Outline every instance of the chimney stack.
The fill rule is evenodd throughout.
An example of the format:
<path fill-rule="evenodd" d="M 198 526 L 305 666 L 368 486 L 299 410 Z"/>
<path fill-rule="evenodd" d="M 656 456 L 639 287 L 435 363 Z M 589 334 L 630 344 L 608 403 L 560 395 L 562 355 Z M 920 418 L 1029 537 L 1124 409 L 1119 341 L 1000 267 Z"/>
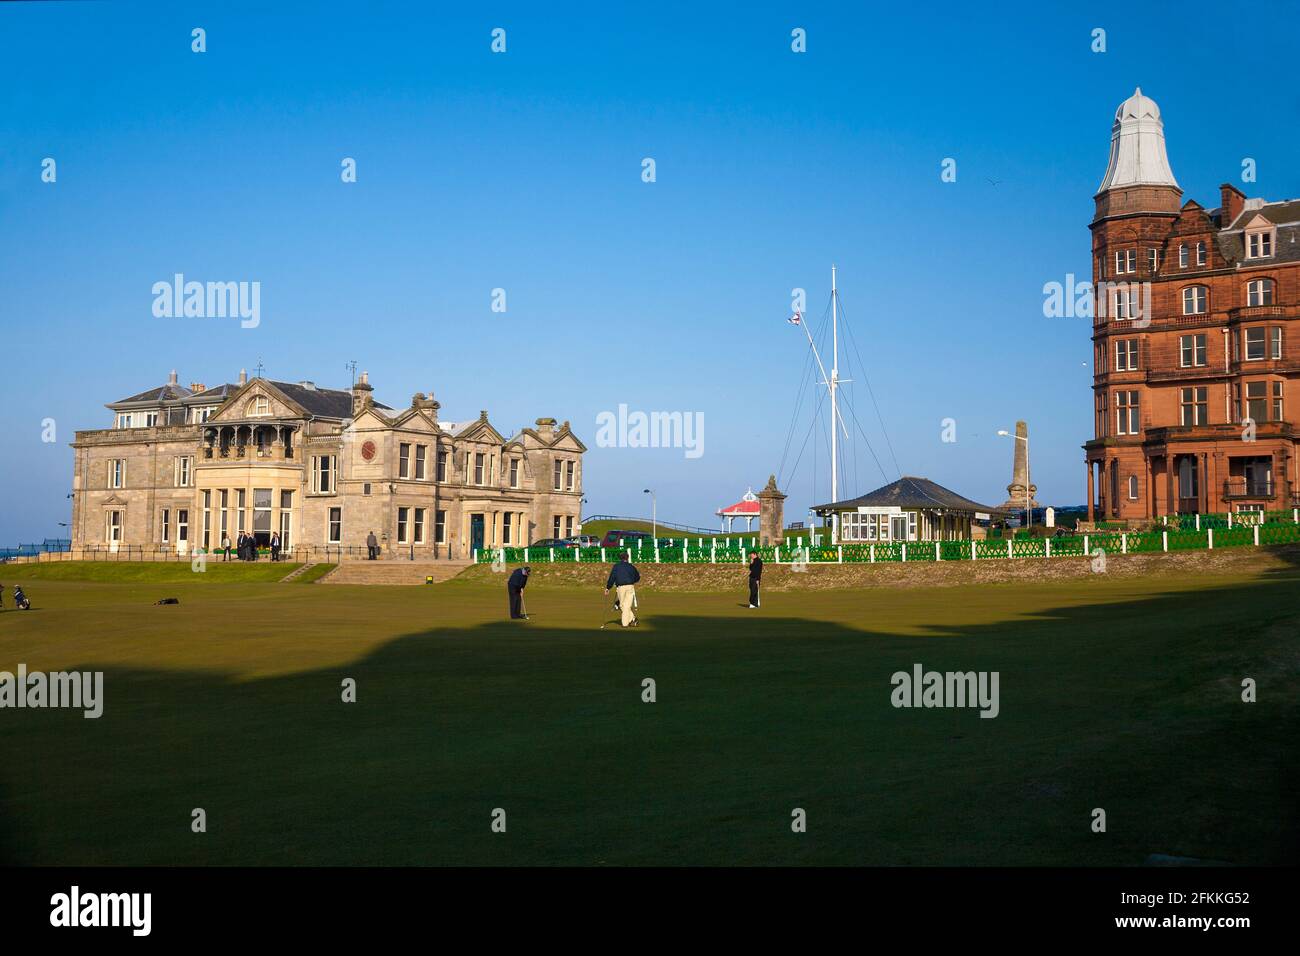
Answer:
<path fill-rule="evenodd" d="M 178 380 L 177 370 L 173 369 L 170 373 L 169 378 L 169 385 L 176 385 Z"/>
<path fill-rule="evenodd" d="M 241 369 L 240 371 L 238 383 L 241 387 L 247 383 L 247 376 L 246 369 Z"/>
<path fill-rule="evenodd" d="M 557 421 L 553 418 L 540 418 L 535 421 L 538 434 L 541 439 L 548 442 L 554 435 L 554 427 Z"/>
<path fill-rule="evenodd" d="M 1227 228 L 1233 223 L 1243 210 L 1246 198 L 1243 192 L 1230 183 L 1224 183 L 1220 185 L 1221 195 L 1221 217 L 1220 228 Z"/>
<path fill-rule="evenodd" d="M 363 370 L 358 381 L 352 386 L 352 413 L 355 418 L 366 406 L 372 402 L 372 395 L 373 389 L 368 380 L 368 372 Z"/>
<path fill-rule="evenodd" d="M 202 383 L 192 382 L 190 385 L 190 389 L 193 393 L 198 394 L 203 392 L 206 390 L 206 386 Z"/>

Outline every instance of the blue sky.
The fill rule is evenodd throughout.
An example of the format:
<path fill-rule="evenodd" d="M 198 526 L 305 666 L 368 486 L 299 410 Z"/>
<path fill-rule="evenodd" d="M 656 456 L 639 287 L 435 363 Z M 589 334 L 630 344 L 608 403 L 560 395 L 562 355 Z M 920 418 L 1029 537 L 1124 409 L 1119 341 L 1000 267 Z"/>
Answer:
<path fill-rule="evenodd" d="M 221 383 L 262 362 L 269 378 L 346 387 L 350 359 L 369 371 L 379 399 L 400 408 L 415 391 L 434 391 L 448 419 L 488 414 L 507 433 L 546 415 L 569 421 L 591 448 L 585 467 L 588 513 L 645 514 L 644 486 L 658 489 L 660 516 L 699 525 L 780 467 L 807 346 L 787 318 L 792 287 L 807 289 L 811 320 L 823 315 L 832 261 L 857 347 L 850 398 L 886 473 L 877 469 L 861 437 L 846 457 L 844 494 L 864 492 L 898 475 L 863 384 L 869 380 L 900 467 L 995 505 L 1005 497 L 1013 444 L 995 432 L 1027 418 L 1040 499 L 1061 505 L 1084 500 L 1081 443 L 1092 435 L 1088 321 L 1043 318 L 1043 283 L 1088 275 L 1091 198 L 1104 172 L 1113 110 L 1138 85 L 1162 107 L 1172 167 L 1187 197 L 1213 208 L 1221 181 L 1239 182 L 1243 157 L 1259 164 L 1248 196 L 1300 197 L 1298 94 L 1287 82 L 1252 83 L 1243 65 L 1268 34 L 1294 26 L 1294 9 L 1257 4 L 1249 20 L 1200 4 L 1022 5 L 990 15 L 985 5 L 917 5 L 880 12 L 861 5 L 497 5 L 481 10 L 389 4 L 0 4 L 0 324 L 3 328 L 5 436 L 0 474 L 0 546 L 56 534 L 67 517 L 73 431 L 109 424 L 105 403 L 166 381 Z M 251 330 L 230 319 L 156 319 L 150 287 L 180 271 L 192 279 L 261 282 L 261 325 Z M 596 448 L 596 416 L 619 407 L 704 414 L 704 450 Z M 829 495 L 824 424 L 798 470 L 784 469 L 788 520 Z M 342 158 L 357 160 L 357 183 L 340 182 Z M 207 53 L 191 52 L 192 28 L 207 30 Z M 494 27 L 506 29 L 507 53 L 489 51 Z M 790 51 L 793 28 L 807 30 L 807 53 Z M 941 161 L 957 160 L 957 182 L 940 182 Z M 57 183 L 41 182 L 43 158 L 57 160 Z M 1106 29 L 1107 52 L 1090 52 L 1093 28 Z M 956 419 L 957 442 L 941 442 L 942 419 Z M 641 182 L 642 158 L 655 159 L 657 182 Z M 491 311 L 492 289 L 506 289 L 507 312 Z M 41 442 L 45 418 L 56 420 L 57 443 Z M 810 427 L 805 403 L 795 445 Z"/>

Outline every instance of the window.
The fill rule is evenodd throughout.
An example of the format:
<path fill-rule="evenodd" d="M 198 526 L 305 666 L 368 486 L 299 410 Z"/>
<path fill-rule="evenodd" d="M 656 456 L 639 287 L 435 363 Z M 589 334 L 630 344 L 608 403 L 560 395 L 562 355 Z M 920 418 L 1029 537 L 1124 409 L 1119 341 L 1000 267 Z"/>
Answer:
<path fill-rule="evenodd" d="M 555 516 L 553 520 L 553 537 L 558 539 L 558 538 L 562 537 L 562 520 L 560 516 Z"/>
<path fill-rule="evenodd" d="M 1189 252 L 1188 247 L 1184 244 L 1179 244 L 1179 266 L 1184 269 L 1188 267 L 1189 263 Z"/>
<path fill-rule="evenodd" d="M 1282 327 L 1278 326 L 1269 328 L 1269 337 L 1270 341 L 1269 352 L 1270 359 L 1279 360 L 1282 358 Z"/>
<path fill-rule="evenodd" d="M 122 542 L 122 523 L 121 512 L 117 510 L 111 510 L 106 513 L 105 532 L 105 539 L 109 544 Z"/>
<path fill-rule="evenodd" d="M 435 511 L 435 544 L 446 544 L 446 511 L 439 509 Z"/>
<path fill-rule="evenodd" d="M 1207 310 L 1207 288 L 1203 286 L 1189 286 L 1183 290 L 1182 296 L 1183 300 L 1183 315 L 1204 314 Z"/>
<path fill-rule="evenodd" d="M 126 429 L 132 427 L 132 416 L 128 413 L 118 413 L 116 417 L 116 428 L 121 429 Z"/>
<path fill-rule="evenodd" d="M 1205 266 L 1207 259 L 1207 252 L 1206 243 L 1203 241 L 1198 241 L 1196 245 L 1196 263 L 1200 266 Z"/>
<path fill-rule="evenodd" d="M 415 480 L 425 480 L 426 474 L 426 456 L 427 446 L 423 445 L 416 445 L 415 473 Z"/>
<path fill-rule="evenodd" d="M 1137 500 L 1138 496 L 1138 480 L 1136 475 L 1130 475 L 1128 481 L 1128 496 L 1130 500 Z"/>
<path fill-rule="evenodd" d="M 362 485 L 363 492 L 363 496 L 371 496 L 371 483 L 367 482 Z"/>
<path fill-rule="evenodd" d="M 109 480 L 108 484 L 110 488 L 124 488 L 124 483 L 125 469 L 126 463 L 126 459 L 111 459 L 108 464 L 108 470 Z"/>
<path fill-rule="evenodd" d="M 1268 382 L 1263 381 L 1247 382 L 1246 388 L 1247 406 L 1247 416 L 1257 423 L 1267 421 L 1267 403 L 1266 399 Z"/>
<path fill-rule="evenodd" d="M 1139 430 L 1139 399 L 1137 390 L 1116 392 L 1117 434 L 1137 434 Z"/>
<path fill-rule="evenodd" d="M 439 482 L 443 482 L 447 480 L 447 474 L 448 452 L 444 449 L 438 449 L 436 457 L 436 470 L 435 479 Z"/>
<path fill-rule="evenodd" d="M 486 483 L 486 472 L 485 468 L 486 456 L 482 453 L 476 453 L 474 456 L 474 484 L 482 485 Z"/>
<path fill-rule="evenodd" d="M 1242 416 L 1241 393 L 1239 384 L 1233 384 L 1232 389 L 1233 415 L 1233 420 L 1242 420 Z"/>
<path fill-rule="evenodd" d="M 515 458 L 511 458 L 509 464 L 509 484 L 511 488 L 519 488 L 519 459 Z"/>
<path fill-rule="evenodd" d="M 1099 438 L 1107 436 L 1107 427 L 1108 423 L 1106 397 L 1106 392 L 1102 391 L 1096 395 L 1096 436 Z"/>
<path fill-rule="evenodd" d="M 313 457 L 313 491 L 322 494 L 330 494 L 335 492 L 336 456 L 326 455 Z"/>
<path fill-rule="evenodd" d="M 574 519 L 572 515 L 566 516 L 566 528 L 565 533 L 566 537 L 572 537 L 573 533 Z"/>
<path fill-rule="evenodd" d="M 202 546 L 205 551 L 209 551 L 211 547 L 211 490 L 205 490 L 202 495 Z"/>
<path fill-rule="evenodd" d="M 223 542 L 228 536 L 229 528 L 228 516 L 229 494 L 228 490 L 222 489 L 219 493 L 220 538 Z"/>
<path fill-rule="evenodd" d="M 271 412 L 269 398 L 265 396 L 259 395 L 251 399 L 246 406 L 247 415 L 251 417 L 262 417 L 269 416 Z"/>
<path fill-rule="evenodd" d="M 502 517 L 502 543 L 508 545 L 512 543 L 512 524 L 513 514 L 509 512 L 505 512 Z"/>
<path fill-rule="evenodd" d="M 553 490 L 558 491 L 562 490 L 562 471 L 563 463 L 559 460 L 554 461 Z"/>
<path fill-rule="evenodd" d="M 1273 280 L 1266 278 L 1251 280 L 1247 285 L 1248 295 L 1248 306 L 1252 307 L 1272 305 L 1274 301 L 1274 285 Z"/>
<path fill-rule="evenodd" d="M 1275 381 L 1271 383 L 1272 387 L 1272 420 L 1277 421 L 1283 421 L 1283 383 L 1280 381 Z"/>
<path fill-rule="evenodd" d="M 269 542 L 272 529 L 272 489 L 259 489 L 255 488 L 253 500 L 253 531 L 260 541 Z"/>
<path fill-rule="evenodd" d="M 1112 299 L 1112 310 L 1113 318 L 1117 320 L 1139 319 L 1139 288 L 1137 284 L 1124 284 L 1117 285 L 1113 290 Z"/>
<path fill-rule="evenodd" d="M 247 530 L 246 517 L 246 493 L 245 489 L 236 489 L 237 513 L 237 530 L 243 532 Z"/>
<path fill-rule="evenodd" d="M 1115 270 L 1116 274 L 1121 274 L 1132 273 L 1136 271 L 1137 252 L 1135 248 L 1127 250 L 1117 250 L 1115 253 Z"/>
<path fill-rule="evenodd" d="M 281 547 L 283 551 L 288 551 L 291 546 L 292 518 L 293 494 L 292 490 L 281 490 L 280 495 L 280 506 L 279 529 Z"/>
<path fill-rule="evenodd" d="M 1117 340 L 1115 343 L 1116 371 L 1129 371 L 1138 369 L 1137 361 L 1138 339 L 1131 339 Z"/>
<path fill-rule="evenodd" d="M 1245 333 L 1245 360 L 1250 361 L 1264 360 L 1265 356 L 1265 338 L 1266 330 L 1262 327 L 1246 328 Z"/>
<path fill-rule="evenodd" d="M 190 456 L 180 456 L 175 459 L 174 474 L 175 485 L 178 487 L 189 487 L 193 458 Z"/>
<path fill-rule="evenodd" d="M 162 509 L 161 514 L 161 542 L 165 544 L 169 542 L 170 522 L 170 509 Z"/>
<path fill-rule="evenodd" d="M 415 508 L 414 515 L 413 540 L 415 544 L 422 544 L 424 541 L 424 532 L 426 509 L 422 508 Z"/>
<path fill-rule="evenodd" d="M 566 490 L 570 491 L 574 491 L 575 463 L 574 459 L 566 461 Z"/>
<path fill-rule="evenodd" d="M 1251 259 L 1272 257 L 1272 233 L 1267 231 L 1247 234 L 1247 258 Z"/>
<path fill-rule="evenodd" d="M 1206 334 L 1194 334 L 1180 336 L 1180 363 L 1182 367 L 1198 367 L 1207 365 L 1206 346 Z"/>
<path fill-rule="evenodd" d="M 1204 425 L 1208 424 L 1208 387 L 1187 387 L 1180 390 L 1181 425 L 1186 426 Z"/>
<path fill-rule="evenodd" d="M 1160 254 L 1158 249 L 1151 248 L 1147 250 L 1147 261 L 1148 269 L 1151 274 L 1157 273 L 1159 269 L 1159 260 Z"/>
<path fill-rule="evenodd" d="M 342 537 L 342 520 L 340 507 L 331 507 L 328 512 L 328 521 L 327 542 L 334 544 L 341 543 Z"/>
<path fill-rule="evenodd" d="M 410 509 L 406 507 L 398 507 L 397 530 L 397 537 L 398 543 L 403 544 L 408 543 L 408 521 Z"/>
<path fill-rule="evenodd" d="M 399 443 L 399 478 L 405 479 L 410 477 L 410 461 L 411 443 Z"/>
<path fill-rule="evenodd" d="M 188 543 L 188 509 L 179 509 L 177 513 L 177 543 Z"/>

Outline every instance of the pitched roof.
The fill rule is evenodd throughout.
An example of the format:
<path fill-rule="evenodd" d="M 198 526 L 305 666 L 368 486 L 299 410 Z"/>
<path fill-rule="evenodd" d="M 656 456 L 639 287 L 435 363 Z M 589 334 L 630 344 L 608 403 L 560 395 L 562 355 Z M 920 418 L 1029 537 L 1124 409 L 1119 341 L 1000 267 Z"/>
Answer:
<path fill-rule="evenodd" d="M 313 416 L 325 418 L 347 419 L 352 417 L 352 391 L 319 388 L 314 386 L 310 387 L 297 383 L 290 383 L 267 380 L 270 384 Z M 390 412 L 390 407 L 378 402 L 373 402 L 373 408 Z M 258 380 L 251 378 L 250 383 Z"/>
<path fill-rule="evenodd" d="M 110 404 L 110 408 L 116 405 L 143 403 L 159 403 L 178 400 L 189 396 L 193 394 L 190 389 L 176 384 L 165 384 L 165 385 L 122 399 Z"/>
<path fill-rule="evenodd" d="M 813 511 L 834 510 L 844 510 L 861 506 L 913 508 L 946 508 L 950 510 L 970 511 L 986 513 L 1001 513 L 1002 509 L 972 501 L 932 481 L 921 477 L 905 476 L 898 480 L 853 499 L 813 506 Z"/>

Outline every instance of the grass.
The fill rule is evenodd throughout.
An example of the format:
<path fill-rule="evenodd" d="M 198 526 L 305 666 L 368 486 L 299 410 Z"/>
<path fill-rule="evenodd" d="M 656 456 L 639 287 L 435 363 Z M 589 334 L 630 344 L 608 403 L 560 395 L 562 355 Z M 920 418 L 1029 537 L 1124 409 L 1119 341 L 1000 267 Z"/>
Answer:
<path fill-rule="evenodd" d="M 261 561 L 256 562 L 222 561 L 209 555 L 202 573 L 196 571 L 189 561 L 143 562 L 109 562 L 72 561 L 0 566 L 0 581 L 7 582 L 11 578 L 21 581 L 69 581 L 134 584 L 192 583 L 202 585 L 263 582 L 278 582 L 301 565 L 297 563 Z"/>
<path fill-rule="evenodd" d="M 321 562 L 313 565 L 307 569 L 304 573 L 293 579 L 292 583 L 299 584 L 309 584 L 314 583 L 335 569 L 337 564 Z"/>
<path fill-rule="evenodd" d="M 610 530 L 639 531 L 650 534 L 657 529 L 659 539 L 672 539 L 688 538 L 693 541 L 702 538 L 706 541 L 716 537 L 719 541 L 730 539 L 757 539 L 759 532 L 756 519 L 753 531 L 736 531 L 730 534 L 715 532 L 711 534 L 699 533 L 690 533 L 662 525 L 655 528 L 649 520 L 605 521 L 596 521 L 585 523 L 581 533 L 601 538 Z M 808 539 L 811 533 L 808 529 L 785 529 L 784 534 L 786 539 Z M 829 538 L 829 531 L 825 529 L 816 529 L 817 533 Z"/>
<path fill-rule="evenodd" d="M 615 616 L 598 588 L 530 586 L 530 622 L 507 622 L 501 581 L 471 578 L 429 587 L 291 587 L 241 578 L 259 565 L 161 581 L 133 579 L 134 565 L 74 581 L 69 565 L 4 569 L 33 596 L 33 612 L 0 612 L 0 668 L 105 670 L 105 715 L 91 721 L 72 711 L 0 710 L 0 861 L 48 864 L 1139 864 L 1152 852 L 1253 864 L 1296 862 L 1300 675 L 1300 571 L 1292 560 L 1269 568 L 1154 578 L 1120 576 L 1027 583 L 918 588 L 770 592 L 761 611 L 742 609 L 742 592 L 642 590 L 639 630 L 597 629 Z M 991 721 L 968 709 L 893 709 L 889 676 L 920 661 L 929 670 L 999 670 L 1002 714 Z M 1259 703 L 1240 702 L 1241 678 L 1258 681 Z M 1092 808 L 1107 810 L 1108 833 L 1090 832 Z M 190 832 L 192 808 L 207 811 L 208 833 Z M 793 808 L 807 810 L 808 833 L 790 832 Z M 357 703 L 339 701 L 343 678 L 357 680 Z M 506 809 L 508 833 L 491 833 L 491 812 Z M 642 703 L 643 679 L 656 681 L 657 703 Z M 153 607 L 158 596 L 179 596 L 179 606 Z"/>

